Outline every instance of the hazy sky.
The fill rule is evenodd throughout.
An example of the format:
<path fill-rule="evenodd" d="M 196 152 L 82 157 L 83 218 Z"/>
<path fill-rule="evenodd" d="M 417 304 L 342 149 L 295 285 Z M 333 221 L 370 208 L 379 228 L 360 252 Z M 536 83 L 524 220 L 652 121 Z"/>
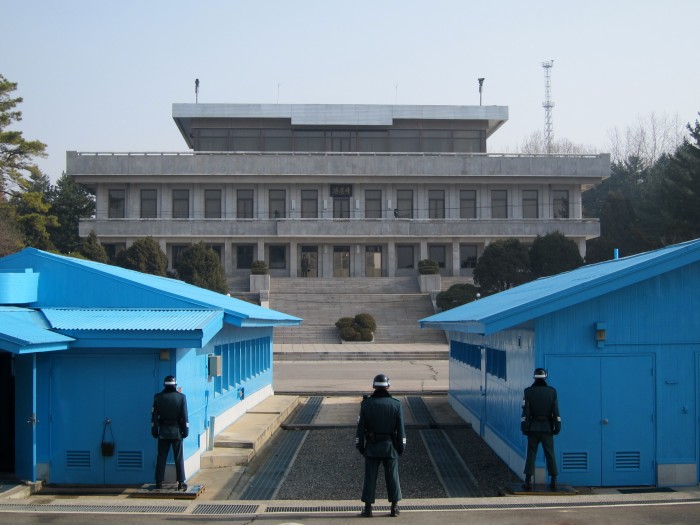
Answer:
<path fill-rule="evenodd" d="M 0 0 L 2 34 L 0 73 L 18 85 L 23 121 L 15 125 L 27 139 L 45 141 L 49 156 L 38 164 L 54 181 L 65 168 L 65 151 L 183 151 L 187 148 L 172 119 L 172 103 L 194 102 L 194 78 L 200 78 L 199 103 L 323 103 L 479 105 L 477 77 L 484 77 L 483 105 L 509 106 L 509 121 L 489 140 L 489 152 L 516 151 L 526 136 L 544 128 L 544 61 L 552 60 L 553 135 L 604 151 L 611 128 L 623 129 L 652 114 L 679 118 L 682 123 L 695 122 L 700 110 L 700 72 L 697 42 L 700 0 L 589 0 L 585 1 L 463 0 L 244 1 L 240 0 Z"/>

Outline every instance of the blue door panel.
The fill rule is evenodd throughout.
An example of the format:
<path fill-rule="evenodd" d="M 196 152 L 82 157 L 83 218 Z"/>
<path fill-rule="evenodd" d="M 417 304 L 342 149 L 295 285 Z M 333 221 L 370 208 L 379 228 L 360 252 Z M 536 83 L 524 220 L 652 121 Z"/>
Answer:
<path fill-rule="evenodd" d="M 654 400 L 653 362 L 651 356 L 617 356 L 603 358 L 601 370 L 602 406 L 601 416 L 603 469 L 604 476 L 603 485 L 611 486 L 632 485 L 655 485 L 654 444 L 654 424 L 653 420 Z"/>
<path fill-rule="evenodd" d="M 105 417 L 110 419 L 116 445 L 114 456 L 105 459 L 105 484 L 137 484 L 154 480 L 156 450 L 156 440 L 150 436 L 150 416 L 156 380 L 154 372 L 156 364 L 155 356 L 124 356 L 112 361 L 105 376 Z"/>
<path fill-rule="evenodd" d="M 601 464 L 600 429 L 601 391 L 598 387 L 600 375 L 600 361 L 598 357 L 581 357 L 549 356 L 546 364 L 549 375 L 549 384 L 557 389 L 562 423 L 561 433 L 555 439 L 555 450 L 562 484 L 600 486 L 602 482 Z M 538 457 L 538 464 L 543 464 L 543 455 L 540 450 Z"/>
<path fill-rule="evenodd" d="M 100 484 L 139 484 L 152 480 L 155 460 L 155 441 L 150 436 L 150 409 L 155 387 L 156 356 L 113 356 L 76 356 L 54 357 L 51 376 L 51 462 L 50 479 L 51 483 Z M 113 456 L 103 456 L 101 447 L 106 420 L 110 421 L 105 440 L 114 440 L 115 448 Z"/>
<path fill-rule="evenodd" d="M 36 421 L 36 353 L 15 356 L 15 398 L 16 402 L 15 415 L 15 474 L 19 480 L 36 481 L 36 425 L 46 423 Z"/>
<path fill-rule="evenodd" d="M 50 481 L 54 483 L 89 484 L 104 484 L 104 467 L 100 451 L 104 405 L 104 394 L 101 359 L 88 357 L 54 357 L 51 375 L 51 405 L 50 410 L 51 426 Z"/>

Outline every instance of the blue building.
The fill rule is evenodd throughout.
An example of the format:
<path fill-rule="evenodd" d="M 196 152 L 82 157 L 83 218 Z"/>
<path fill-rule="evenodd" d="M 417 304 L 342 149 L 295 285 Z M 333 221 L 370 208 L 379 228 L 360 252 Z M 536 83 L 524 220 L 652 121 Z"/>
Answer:
<path fill-rule="evenodd" d="M 153 395 L 162 389 L 163 377 L 174 374 L 188 399 L 191 432 L 185 443 L 185 467 L 188 478 L 200 468 L 200 456 L 206 449 L 213 416 L 217 433 L 272 393 L 273 326 L 299 325 L 300 319 L 178 281 L 28 248 L 0 260 L 0 460 L 0 470 L 13 471 L 19 479 L 67 484 L 133 484 L 153 482 L 156 447 L 150 432 L 150 414 Z M 113 456 L 101 455 L 103 436 L 116 444 Z"/>
<path fill-rule="evenodd" d="M 660 485 L 696 485 L 700 469 L 700 423 L 698 407 L 700 400 L 700 239 L 650 252 L 593 265 L 526 284 L 422 320 L 420 326 L 447 330 L 450 342 L 450 402 L 515 472 L 523 473 L 526 438 L 521 435 L 519 424 L 523 389 L 531 384 L 534 367 L 548 368 L 550 384 L 558 389 L 563 431 L 555 440 L 560 482 L 588 486 Z M 541 454 L 537 462 L 536 481 L 544 481 L 544 463 Z"/>

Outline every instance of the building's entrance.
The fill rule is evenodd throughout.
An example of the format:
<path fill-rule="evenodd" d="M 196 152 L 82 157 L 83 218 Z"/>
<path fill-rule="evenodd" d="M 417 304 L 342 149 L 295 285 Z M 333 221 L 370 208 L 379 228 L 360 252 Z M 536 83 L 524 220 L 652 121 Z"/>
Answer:
<path fill-rule="evenodd" d="M 301 257 L 299 267 L 299 277 L 318 277 L 318 246 L 301 246 Z"/>
<path fill-rule="evenodd" d="M 0 350 L 0 473 L 13 473 L 15 469 L 15 378 L 13 372 L 13 361 L 12 354 Z"/>
<path fill-rule="evenodd" d="M 382 246 L 366 246 L 365 253 L 365 275 L 368 277 L 382 277 Z"/>
<path fill-rule="evenodd" d="M 333 246 L 333 277 L 350 277 L 350 246 Z"/>
<path fill-rule="evenodd" d="M 52 359 L 50 406 L 51 483 L 100 484 L 127 484 L 144 483 L 153 480 L 156 451 L 155 441 L 150 437 L 150 415 L 153 396 L 157 390 L 157 363 L 155 355 L 135 356 L 57 356 Z M 115 449 L 112 456 L 103 456 L 101 448 L 104 434 L 106 442 L 113 439 Z"/>
<path fill-rule="evenodd" d="M 561 481 L 573 485 L 604 486 L 655 485 L 654 423 L 655 415 L 655 397 L 652 355 L 619 355 L 602 357 L 562 356 L 550 356 L 547 361 L 551 383 L 558 390 L 560 411 L 562 415 L 562 430 L 555 443 Z"/>

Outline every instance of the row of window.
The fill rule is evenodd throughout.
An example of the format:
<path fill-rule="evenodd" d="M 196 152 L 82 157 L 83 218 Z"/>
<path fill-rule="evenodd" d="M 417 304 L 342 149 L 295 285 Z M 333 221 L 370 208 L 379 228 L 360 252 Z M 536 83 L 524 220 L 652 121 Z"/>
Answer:
<path fill-rule="evenodd" d="M 269 189 L 268 194 L 268 219 L 288 218 L 287 191 L 283 189 Z M 254 189 L 237 189 L 236 194 L 236 219 L 256 219 Z M 392 212 L 394 218 L 415 218 L 414 189 L 398 189 L 396 193 L 396 205 Z M 224 218 L 221 189 L 204 189 L 204 219 Z M 386 217 L 382 204 L 382 189 L 367 189 L 364 193 L 364 218 L 382 218 Z M 490 191 L 490 218 L 509 219 L 509 201 L 508 190 L 496 189 Z M 474 219 L 481 215 L 477 206 L 477 190 L 459 190 L 459 219 Z M 536 219 L 540 217 L 540 191 L 535 189 L 521 190 L 522 219 Z M 299 218 L 319 218 L 319 189 L 302 189 Z M 190 189 L 172 189 L 172 218 L 192 218 L 190 207 Z M 428 193 L 428 219 L 446 219 L 446 190 L 430 189 Z M 158 189 L 141 189 L 140 194 L 140 218 L 158 218 Z M 126 189 L 110 189 L 108 199 L 108 218 L 124 218 L 126 214 Z M 569 190 L 552 190 L 552 218 L 569 218 Z M 351 218 L 351 196 L 333 196 L 332 202 L 334 218 Z"/>
<path fill-rule="evenodd" d="M 478 130 L 401 129 L 383 130 L 347 130 L 243 129 L 195 128 L 192 132 L 194 140 L 194 149 L 198 151 L 235 151 L 318 152 L 389 152 L 472 153 L 485 151 L 485 132 Z"/>
<path fill-rule="evenodd" d="M 271 342 L 269 337 L 263 337 L 239 342 L 215 346 L 215 355 L 222 356 L 222 375 L 215 378 L 215 391 L 220 394 L 241 386 L 246 381 L 270 369 Z"/>
<path fill-rule="evenodd" d="M 480 346 L 456 341 L 451 341 L 450 346 L 450 357 L 471 367 L 478 370 L 482 370 L 481 355 L 482 350 Z M 485 365 L 487 374 L 507 381 L 507 365 L 506 352 L 502 350 L 486 347 L 486 360 Z"/>

